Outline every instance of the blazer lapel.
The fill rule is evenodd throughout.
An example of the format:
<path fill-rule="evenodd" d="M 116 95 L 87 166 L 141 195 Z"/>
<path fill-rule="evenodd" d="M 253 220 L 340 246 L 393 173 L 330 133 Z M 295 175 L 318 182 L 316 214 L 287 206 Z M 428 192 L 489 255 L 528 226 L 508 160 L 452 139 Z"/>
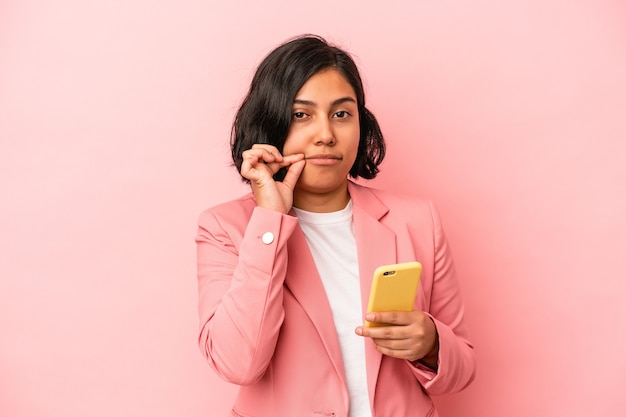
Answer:
<path fill-rule="evenodd" d="M 345 376 L 338 339 L 330 306 L 320 277 L 302 229 L 297 226 L 288 242 L 289 263 L 285 284 L 300 304 L 317 330 L 338 375 L 345 387 Z M 363 316 L 367 307 L 373 274 L 374 270 L 379 266 L 397 262 L 396 234 L 379 221 L 388 212 L 388 208 L 365 187 L 349 182 L 348 188 L 353 202 L 353 220 L 357 246 Z M 370 402 L 373 402 L 375 389 L 382 357 L 370 339 L 366 338 L 365 343 L 367 377 Z"/>
<path fill-rule="evenodd" d="M 353 216 L 359 263 L 359 271 L 361 282 L 361 292 L 363 315 L 366 311 L 374 272 L 377 267 L 397 262 L 396 234 L 380 222 L 381 218 L 388 212 L 388 208 L 366 188 L 349 182 L 349 190 L 353 203 Z M 375 347 L 371 339 L 366 338 L 365 342 L 367 375 L 370 401 L 373 401 L 382 355 Z"/>
<path fill-rule="evenodd" d="M 321 338 L 336 371 L 344 386 L 346 385 L 344 370 L 338 338 L 330 305 L 320 277 L 302 229 L 298 226 L 294 231 L 288 242 L 288 254 L 289 258 L 288 269 L 285 284 L 300 304 L 312 322 Z"/>

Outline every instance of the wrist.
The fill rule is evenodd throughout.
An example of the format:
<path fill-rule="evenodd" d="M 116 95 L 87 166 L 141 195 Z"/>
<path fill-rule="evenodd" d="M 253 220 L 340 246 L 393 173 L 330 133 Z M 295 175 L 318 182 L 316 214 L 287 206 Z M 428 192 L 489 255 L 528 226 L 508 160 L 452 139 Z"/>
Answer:
<path fill-rule="evenodd" d="M 435 329 L 435 337 L 431 349 L 421 358 L 415 361 L 424 365 L 430 368 L 437 371 L 438 365 L 439 341 L 438 334 Z"/>

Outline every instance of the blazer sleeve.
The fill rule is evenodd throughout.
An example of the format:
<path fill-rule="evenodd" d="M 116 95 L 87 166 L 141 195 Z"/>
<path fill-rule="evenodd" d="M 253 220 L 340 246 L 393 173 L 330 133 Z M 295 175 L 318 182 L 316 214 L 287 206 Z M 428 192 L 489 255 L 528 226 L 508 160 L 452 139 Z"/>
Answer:
<path fill-rule="evenodd" d="M 196 238 L 199 297 L 199 310 L 200 324 L 199 345 L 210 366 L 225 380 L 240 385 L 252 384 L 262 377 L 272 358 L 284 317 L 283 302 L 283 287 L 287 266 L 287 241 L 298 222 L 294 217 L 262 208 L 255 207 L 248 221 L 237 218 L 230 223 L 224 218 L 238 217 L 209 210 L 200 215 L 198 233 Z"/>
<path fill-rule="evenodd" d="M 471 383 L 475 375 L 475 359 L 473 346 L 469 340 L 468 333 L 464 320 L 464 310 L 455 269 L 447 241 L 437 212 L 433 204 L 429 203 L 433 222 L 434 256 L 433 281 L 429 309 L 426 313 L 430 315 L 436 326 L 439 339 L 439 356 L 437 373 L 420 364 L 413 367 L 414 373 L 427 392 L 432 395 L 450 394 L 461 390 Z"/>

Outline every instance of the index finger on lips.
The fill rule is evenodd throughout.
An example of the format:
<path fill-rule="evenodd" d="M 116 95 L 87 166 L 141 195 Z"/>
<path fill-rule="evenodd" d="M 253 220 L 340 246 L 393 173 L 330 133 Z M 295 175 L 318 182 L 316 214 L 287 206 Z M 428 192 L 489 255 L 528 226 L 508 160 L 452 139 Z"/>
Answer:
<path fill-rule="evenodd" d="M 294 164 L 294 163 L 304 159 L 304 154 L 300 153 L 298 154 L 294 154 L 283 156 L 283 160 L 281 164 L 281 166 L 285 167 Z"/>

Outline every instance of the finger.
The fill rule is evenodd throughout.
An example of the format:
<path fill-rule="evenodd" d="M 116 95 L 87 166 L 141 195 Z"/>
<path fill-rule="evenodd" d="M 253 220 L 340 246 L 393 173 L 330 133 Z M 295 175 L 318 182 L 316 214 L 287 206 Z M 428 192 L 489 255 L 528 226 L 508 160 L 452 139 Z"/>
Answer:
<path fill-rule="evenodd" d="M 255 181 L 266 176 L 261 172 L 266 172 L 268 176 L 273 176 L 280 168 L 282 157 L 280 154 L 276 155 L 270 150 L 262 148 L 256 148 L 245 151 L 242 155 L 243 158 L 240 173 L 247 179 Z M 280 157 L 280 161 L 276 160 Z"/>
<path fill-rule="evenodd" d="M 285 163 L 291 164 L 293 163 L 304 159 L 304 154 L 302 153 L 296 153 L 298 154 L 284 155 L 283 158 Z"/>
<path fill-rule="evenodd" d="M 269 162 L 265 162 L 272 170 L 274 174 L 281 168 L 289 167 L 296 162 L 304 159 L 304 154 L 292 154 L 294 155 L 282 156 L 280 161 Z"/>
<path fill-rule="evenodd" d="M 243 152 L 242 155 L 243 160 L 248 162 L 254 165 L 258 163 L 278 162 L 282 162 L 282 155 L 273 149 L 269 149 L 260 147 L 254 147 L 250 149 Z"/>
<path fill-rule="evenodd" d="M 360 326 L 355 329 L 355 333 L 360 336 L 372 338 L 374 340 L 404 340 L 408 338 L 408 335 L 404 327 L 400 326 L 388 326 L 372 327 Z"/>
<path fill-rule="evenodd" d="M 383 354 L 392 357 L 400 359 L 410 360 L 412 361 L 416 359 L 416 355 L 414 351 L 410 349 L 391 349 L 380 345 L 376 345 L 376 349 Z"/>
<path fill-rule="evenodd" d="M 403 339 L 399 340 L 391 339 L 372 339 L 375 345 L 384 348 L 391 350 L 407 350 L 415 348 L 415 344 L 411 343 L 411 339 Z"/>
<path fill-rule="evenodd" d="M 243 152 L 242 157 L 241 173 L 258 169 L 259 165 L 263 163 L 263 151 L 259 150 L 254 151 L 249 151 Z"/>
<path fill-rule="evenodd" d="M 296 183 L 302 172 L 306 163 L 307 162 L 302 159 L 290 165 L 285 176 L 283 180 L 283 184 L 287 186 L 293 191 L 295 187 Z"/>
<path fill-rule="evenodd" d="M 414 312 L 394 311 L 386 311 L 384 312 L 371 312 L 366 314 L 365 319 L 370 322 L 381 323 L 396 325 L 405 325 L 412 324 L 415 320 L 414 316 Z"/>
<path fill-rule="evenodd" d="M 274 161 L 278 162 L 282 162 L 283 158 L 282 154 L 280 152 L 277 148 L 272 145 L 264 144 L 254 144 L 250 150 L 257 151 L 261 151 L 265 157 L 262 159 L 266 162 Z"/>

